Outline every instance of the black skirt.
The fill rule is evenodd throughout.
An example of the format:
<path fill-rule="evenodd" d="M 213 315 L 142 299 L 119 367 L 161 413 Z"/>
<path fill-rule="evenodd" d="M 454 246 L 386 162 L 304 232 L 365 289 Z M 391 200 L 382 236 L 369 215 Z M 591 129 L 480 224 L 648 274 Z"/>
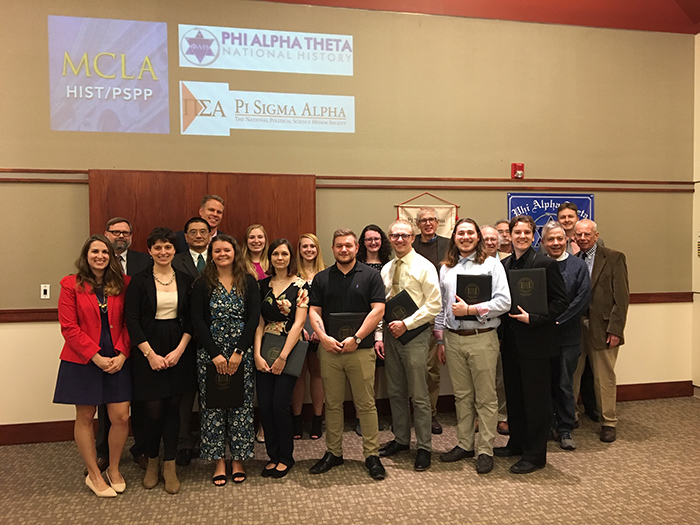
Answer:
<path fill-rule="evenodd" d="M 132 364 L 134 392 L 133 400 L 149 401 L 167 398 L 181 394 L 187 390 L 192 390 L 191 386 L 195 380 L 195 372 L 190 360 L 185 356 L 186 351 L 174 367 L 159 371 L 154 371 L 140 349 L 135 346 L 132 350 Z M 183 332 L 177 319 L 155 321 L 155 334 L 149 341 L 152 350 L 157 354 L 164 357 L 178 346 L 182 337 Z"/>

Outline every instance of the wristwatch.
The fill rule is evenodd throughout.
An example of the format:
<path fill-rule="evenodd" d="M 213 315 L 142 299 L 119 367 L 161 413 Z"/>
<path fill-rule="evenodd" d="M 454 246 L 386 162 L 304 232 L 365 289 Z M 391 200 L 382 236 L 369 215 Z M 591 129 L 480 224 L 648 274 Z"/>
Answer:
<path fill-rule="evenodd" d="M 362 339 L 355 334 L 353 337 L 356 344 L 359 345 L 362 341 Z"/>

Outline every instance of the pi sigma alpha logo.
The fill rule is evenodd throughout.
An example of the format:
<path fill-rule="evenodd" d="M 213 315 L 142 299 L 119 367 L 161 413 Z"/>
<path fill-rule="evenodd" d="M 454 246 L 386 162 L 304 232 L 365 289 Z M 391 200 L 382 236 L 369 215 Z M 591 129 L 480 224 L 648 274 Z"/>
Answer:
<path fill-rule="evenodd" d="M 180 81 L 181 135 L 194 135 L 229 136 L 231 131 L 237 129 L 313 132 L 354 133 L 355 129 L 354 97 L 350 96 L 240 91 L 230 90 L 227 83 Z"/>
<path fill-rule="evenodd" d="M 221 49 L 219 41 L 213 33 L 205 28 L 197 27 L 193 27 L 183 33 L 180 42 L 180 49 L 181 57 L 194 66 L 207 67 L 214 63 L 219 56 Z"/>

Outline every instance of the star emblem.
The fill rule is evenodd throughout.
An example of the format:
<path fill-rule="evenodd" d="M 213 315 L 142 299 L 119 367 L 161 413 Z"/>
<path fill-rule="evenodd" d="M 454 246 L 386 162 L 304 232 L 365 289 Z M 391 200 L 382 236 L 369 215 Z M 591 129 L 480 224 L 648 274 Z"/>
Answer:
<path fill-rule="evenodd" d="M 214 56 L 211 46 L 214 41 L 214 38 L 205 38 L 200 30 L 194 37 L 185 37 L 190 47 L 185 53 L 187 55 L 194 55 L 201 64 L 203 59 L 208 56 Z"/>

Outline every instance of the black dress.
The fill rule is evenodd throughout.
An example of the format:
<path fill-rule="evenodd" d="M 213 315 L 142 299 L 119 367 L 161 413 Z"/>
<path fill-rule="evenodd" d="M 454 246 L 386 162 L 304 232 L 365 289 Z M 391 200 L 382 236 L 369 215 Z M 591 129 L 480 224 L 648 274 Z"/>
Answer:
<path fill-rule="evenodd" d="M 127 358 L 121 370 L 114 374 L 106 373 L 91 361 L 86 364 L 81 364 L 62 360 L 60 364 L 53 402 L 63 404 L 98 406 L 104 404 L 116 403 L 130 401 L 132 396 L 131 365 L 131 359 Z M 100 355 L 109 358 L 117 356 L 113 343 L 111 335 L 107 309 L 100 309 L 101 316 Z M 96 290 L 95 301 L 105 303 L 102 290 Z"/>

